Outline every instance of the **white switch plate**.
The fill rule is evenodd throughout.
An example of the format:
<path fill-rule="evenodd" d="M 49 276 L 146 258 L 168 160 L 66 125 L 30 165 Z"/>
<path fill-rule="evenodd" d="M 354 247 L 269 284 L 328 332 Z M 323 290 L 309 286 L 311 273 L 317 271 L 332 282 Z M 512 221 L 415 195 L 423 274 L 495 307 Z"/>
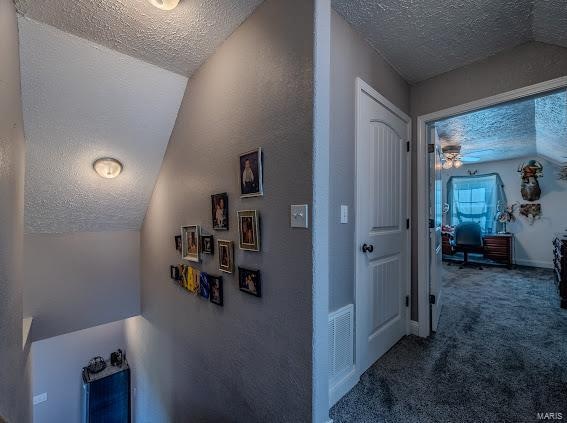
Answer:
<path fill-rule="evenodd" d="M 291 205 L 290 216 L 290 226 L 293 228 L 308 228 L 308 205 Z"/>
<path fill-rule="evenodd" d="M 345 224 L 348 223 L 348 205 L 341 205 L 340 222 L 341 224 Z"/>
<path fill-rule="evenodd" d="M 41 393 L 43 394 L 39 394 L 33 397 L 33 405 L 36 405 L 43 402 L 47 401 L 47 393 Z"/>

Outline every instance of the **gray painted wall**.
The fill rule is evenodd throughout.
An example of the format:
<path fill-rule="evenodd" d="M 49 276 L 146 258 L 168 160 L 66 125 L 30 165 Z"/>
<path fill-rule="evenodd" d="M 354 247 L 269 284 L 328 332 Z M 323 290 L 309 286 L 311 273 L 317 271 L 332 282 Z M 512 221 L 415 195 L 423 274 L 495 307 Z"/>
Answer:
<path fill-rule="evenodd" d="M 355 143 L 355 77 L 360 77 L 399 108 L 409 114 L 409 101 L 410 87 L 386 61 L 362 39 L 360 35 L 339 15 L 333 11 L 331 19 L 331 138 L 330 161 L 331 165 L 330 188 L 330 219 L 329 232 L 331 249 L 330 254 L 330 281 L 329 310 L 333 311 L 343 306 L 354 302 L 354 256 L 353 251 L 355 227 L 354 181 Z M 340 204 L 349 205 L 349 224 L 340 224 Z"/>
<path fill-rule="evenodd" d="M 24 273 L 24 315 L 34 317 L 32 340 L 39 340 L 118 320 L 139 314 L 140 308 L 140 235 L 139 231 L 117 231 L 113 232 L 84 232 L 61 234 L 25 234 L 24 243 L 25 260 Z"/>
<path fill-rule="evenodd" d="M 54 337 L 33 343 L 31 352 L 33 372 L 32 391 L 34 396 L 46 392 L 48 400 L 34 406 L 33 415 L 33 423 L 52 423 L 56 422 L 73 423 L 81 422 L 82 389 L 81 376 L 81 371 L 91 358 L 97 356 L 108 358 L 111 352 L 119 348 L 125 351 L 124 321 L 118 321 Z"/>
<path fill-rule="evenodd" d="M 411 103 L 413 142 L 417 142 L 416 122 L 418 116 L 430 113 L 509 91 L 567 75 L 567 48 L 536 42 L 532 42 L 507 50 L 483 60 L 422 82 L 412 87 L 411 92 Z M 413 252 L 412 257 L 412 319 L 417 321 L 417 276 L 416 272 L 417 264 L 417 228 L 414 223 L 412 233 Z M 416 172 L 417 160 L 416 149 L 412 149 L 412 156 L 413 167 L 412 214 L 414 220 L 417 213 L 417 180 Z"/>
<path fill-rule="evenodd" d="M 18 36 L 16 14 L 12 0 L 0 0 L 0 195 L 0 415 L 11 422 L 26 422 L 29 418 L 29 383 L 25 371 L 26 355 L 22 350 L 22 273 L 23 217 L 24 158 L 25 146 L 21 105 Z"/>
<path fill-rule="evenodd" d="M 289 205 L 312 202 L 313 98 L 313 0 L 267 0 L 231 36 L 190 80 L 178 116 L 141 232 L 142 314 L 128 328 L 129 350 L 135 349 L 133 356 L 139 395 L 136 404 L 137 422 L 185 421 L 307 421 L 311 420 L 312 388 L 312 231 L 289 228 Z M 224 308 L 186 293 L 169 279 L 169 266 L 180 261 L 172 241 L 181 225 L 196 224 L 211 232 L 211 193 L 229 192 L 230 232 L 214 232 L 215 238 L 237 240 L 236 210 L 257 209 L 261 215 L 262 253 L 235 251 L 236 265 L 262 270 L 262 299 L 238 291 L 236 275 L 224 275 Z M 256 147 L 264 149 L 264 198 L 239 199 L 238 155 Z M 215 275 L 219 274 L 216 255 L 204 257 L 200 268 Z"/>

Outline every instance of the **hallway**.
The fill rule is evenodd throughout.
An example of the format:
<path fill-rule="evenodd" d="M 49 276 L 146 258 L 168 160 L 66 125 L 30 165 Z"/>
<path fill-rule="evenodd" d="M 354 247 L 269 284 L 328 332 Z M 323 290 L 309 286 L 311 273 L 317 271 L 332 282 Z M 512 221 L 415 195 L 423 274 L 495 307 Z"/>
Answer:
<path fill-rule="evenodd" d="M 552 270 L 521 267 L 511 270 L 487 267 L 483 271 L 444 265 L 444 302 L 438 334 L 427 340 L 413 336 L 405 337 L 368 370 L 361 378 L 360 383 L 330 410 L 334 422 L 525 422 L 537 421 L 537 413 L 567 413 L 567 311 L 559 308 Z"/>

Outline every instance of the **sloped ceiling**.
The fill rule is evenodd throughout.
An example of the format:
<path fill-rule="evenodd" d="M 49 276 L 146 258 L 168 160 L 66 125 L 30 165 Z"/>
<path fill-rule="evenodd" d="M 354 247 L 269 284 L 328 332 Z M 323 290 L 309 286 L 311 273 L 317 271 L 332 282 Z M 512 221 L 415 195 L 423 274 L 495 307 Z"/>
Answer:
<path fill-rule="evenodd" d="M 27 231 L 46 233 L 139 229 L 142 222 L 185 89 L 187 78 L 26 18 L 20 16 L 19 21 L 23 108 L 26 139 L 25 221 Z M 92 168 L 93 160 L 105 156 L 115 157 L 124 163 L 124 171 L 118 178 L 110 180 L 99 177 Z"/>
<path fill-rule="evenodd" d="M 443 147 L 450 145 L 460 145 L 464 163 L 482 162 L 526 157 L 532 155 L 540 155 L 557 164 L 567 164 L 567 91 L 563 89 L 551 93 L 507 103 L 439 121 L 435 123 Z"/>
<path fill-rule="evenodd" d="M 333 7 L 378 51 L 412 84 L 485 58 L 502 50 L 530 41 L 537 41 L 567 46 L 567 2 L 562 0 L 381 0 L 332 0 Z"/>
<path fill-rule="evenodd" d="M 110 48 L 186 76 L 190 76 L 214 51 L 254 10 L 263 0 L 181 0 L 177 8 L 170 11 L 163 11 L 153 6 L 146 0 L 15 0 L 18 11 L 24 15 Z"/>

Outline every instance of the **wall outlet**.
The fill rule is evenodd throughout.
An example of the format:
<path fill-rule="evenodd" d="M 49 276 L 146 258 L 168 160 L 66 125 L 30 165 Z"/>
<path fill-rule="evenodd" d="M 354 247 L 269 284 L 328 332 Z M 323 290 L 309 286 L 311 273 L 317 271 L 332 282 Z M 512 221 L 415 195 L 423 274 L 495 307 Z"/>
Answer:
<path fill-rule="evenodd" d="M 47 393 L 41 393 L 43 394 L 39 394 L 33 397 L 33 405 L 36 405 L 43 402 L 47 401 Z"/>
<path fill-rule="evenodd" d="M 348 205 L 341 205 L 340 222 L 341 224 L 345 224 L 348 223 Z"/>

